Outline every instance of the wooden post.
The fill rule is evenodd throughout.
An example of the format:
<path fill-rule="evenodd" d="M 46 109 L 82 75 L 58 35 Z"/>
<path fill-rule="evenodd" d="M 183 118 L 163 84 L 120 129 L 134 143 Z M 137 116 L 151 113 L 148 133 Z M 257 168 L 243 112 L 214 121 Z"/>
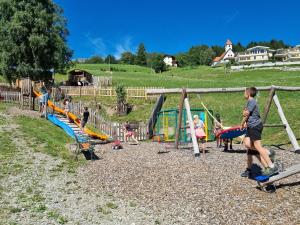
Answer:
<path fill-rule="evenodd" d="M 273 98 L 275 94 L 275 90 L 274 86 L 272 86 L 270 92 L 269 91 L 269 96 L 266 104 L 264 109 L 264 113 L 262 121 L 264 125 L 266 122 L 267 118 L 272 102 Z"/>
<path fill-rule="evenodd" d="M 283 110 L 281 106 L 278 98 L 276 94 L 273 97 L 274 102 L 277 107 L 279 115 L 283 124 L 285 125 L 286 131 L 288 135 L 292 145 L 293 145 L 294 151 L 299 151 L 300 149 L 299 145 L 295 136 L 292 130 L 289 125 L 287 120 L 284 114 Z"/>
<path fill-rule="evenodd" d="M 190 109 L 190 105 L 187 97 L 186 99 L 185 97 L 184 101 L 187 115 L 190 127 L 192 140 L 194 152 L 195 157 L 199 157 L 200 155 L 199 148 L 195 132 L 193 119 L 192 116 Z"/>
<path fill-rule="evenodd" d="M 182 121 L 183 109 L 185 97 L 186 99 L 187 97 L 186 89 L 182 89 L 182 93 L 179 105 L 179 112 L 177 125 L 176 129 L 175 138 L 175 148 L 178 149 L 180 136 L 180 130 L 182 125 Z"/>

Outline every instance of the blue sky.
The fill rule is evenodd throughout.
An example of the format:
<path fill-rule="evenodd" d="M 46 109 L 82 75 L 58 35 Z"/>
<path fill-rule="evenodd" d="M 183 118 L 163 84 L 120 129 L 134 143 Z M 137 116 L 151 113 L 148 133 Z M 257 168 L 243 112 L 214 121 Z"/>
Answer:
<path fill-rule="evenodd" d="M 74 51 L 74 58 L 85 58 L 95 55 L 103 55 L 112 54 L 118 57 L 124 51 L 135 51 L 140 42 L 144 43 L 148 52 L 161 52 L 171 54 L 187 51 L 191 46 L 200 44 L 215 45 L 223 45 L 227 38 L 231 39 L 233 43 L 240 41 L 245 44 L 252 40 L 260 41 L 273 39 L 281 39 L 292 45 L 300 44 L 300 21 L 299 17 L 300 1 L 292 0 L 278 1 L 254 0 L 250 1 L 236 0 L 227 1 L 215 0 L 206 1 L 188 0 L 110 0 L 53 0 L 64 9 L 64 15 L 67 19 L 70 33 L 68 40 L 70 46 Z"/>

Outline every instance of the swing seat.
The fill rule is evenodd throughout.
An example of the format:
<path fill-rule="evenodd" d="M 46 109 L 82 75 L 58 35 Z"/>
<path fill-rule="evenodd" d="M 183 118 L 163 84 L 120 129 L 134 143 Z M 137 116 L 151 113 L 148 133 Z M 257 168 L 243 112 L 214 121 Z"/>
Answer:
<path fill-rule="evenodd" d="M 240 126 L 234 126 L 236 127 L 232 127 L 228 129 L 225 129 L 216 134 L 216 137 L 222 139 L 232 139 L 243 135 L 246 134 L 246 130 L 248 129 L 241 129 Z"/>

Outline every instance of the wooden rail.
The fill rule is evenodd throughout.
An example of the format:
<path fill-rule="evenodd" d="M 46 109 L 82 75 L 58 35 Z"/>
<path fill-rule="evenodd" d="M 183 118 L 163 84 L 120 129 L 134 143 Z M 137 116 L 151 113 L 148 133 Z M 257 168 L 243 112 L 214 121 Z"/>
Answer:
<path fill-rule="evenodd" d="M 189 93 L 225 93 L 244 92 L 246 88 L 247 87 L 242 87 L 232 88 L 228 87 L 230 88 L 186 88 L 186 92 Z M 169 94 L 177 94 L 182 93 L 182 88 L 177 88 L 163 89 L 157 88 L 155 89 L 147 88 L 146 93 L 147 91 L 147 95 Z M 260 91 L 269 91 L 273 88 L 274 90 L 287 91 L 300 91 L 300 87 L 279 86 L 278 86 L 264 86 L 260 87 L 255 87 Z"/>
<path fill-rule="evenodd" d="M 62 86 L 60 88 L 65 95 L 72 96 L 92 96 L 97 97 L 95 96 L 108 97 L 114 97 L 118 96 L 116 94 L 115 87 L 102 87 L 96 88 L 98 87 L 84 86 L 75 87 L 73 86 Z M 127 87 L 126 90 L 126 97 L 129 98 L 141 98 L 146 99 L 155 97 L 157 97 L 152 95 L 150 96 L 149 97 L 146 91 L 149 88 L 145 87 Z M 153 89 L 153 90 L 157 89 L 156 87 L 152 87 L 149 89 Z"/>

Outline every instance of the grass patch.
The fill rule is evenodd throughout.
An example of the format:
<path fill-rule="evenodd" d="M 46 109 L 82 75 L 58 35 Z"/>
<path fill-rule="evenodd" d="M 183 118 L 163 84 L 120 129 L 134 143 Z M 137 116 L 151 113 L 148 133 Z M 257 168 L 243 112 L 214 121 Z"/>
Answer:
<path fill-rule="evenodd" d="M 107 207 L 111 209 L 116 209 L 119 207 L 114 203 L 110 202 L 106 204 L 106 208 Z"/>
<path fill-rule="evenodd" d="M 49 219 L 53 219 L 55 220 L 60 224 L 64 224 L 68 222 L 67 218 L 66 218 L 58 213 L 57 211 L 49 211 L 47 214 L 47 215 Z"/>
<path fill-rule="evenodd" d="M 69 168 L 74 168 L 85 161 L 81 160 L 80 159 L 79 163 L 74 160 L 74 155 L 65 147 L 66 143 L 70 143 L 74 141 L 66 135 L 62 130 L 48 121 L 44 119 L 35 118 L 31 118 L 24 116 L 18 116 L 16 121 L 20 126 L 21 131 L 24 133 L 27 138 L 28 142 L 35 151 L 39 151 L 50 155 L 54 157 L 62 158 L 66 161 Z M 58 166 L 56 169 L 60 171 L 62 166 Z"/>

